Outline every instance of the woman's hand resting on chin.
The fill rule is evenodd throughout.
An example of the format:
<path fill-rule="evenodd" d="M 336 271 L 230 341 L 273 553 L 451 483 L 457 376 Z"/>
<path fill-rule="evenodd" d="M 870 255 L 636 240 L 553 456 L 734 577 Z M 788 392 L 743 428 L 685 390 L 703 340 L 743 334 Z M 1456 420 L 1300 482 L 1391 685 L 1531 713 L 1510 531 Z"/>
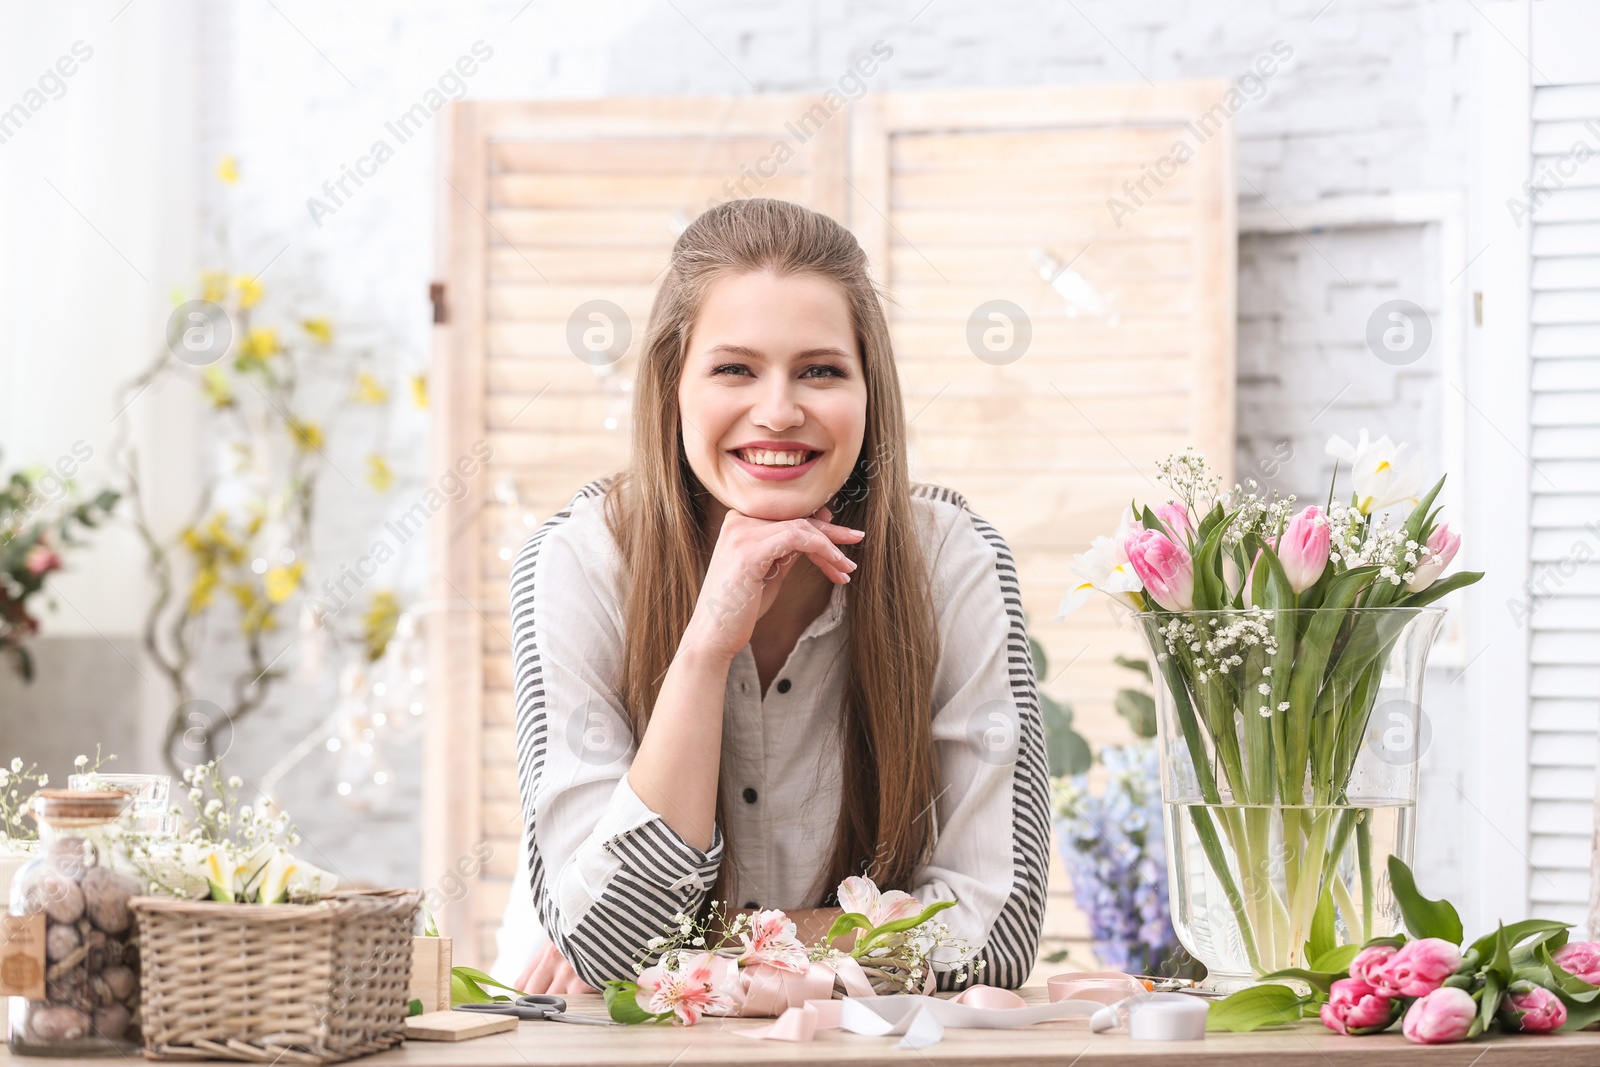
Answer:
<path fill-rule="evenodd" d="M 732 658 L 751 638 L 756 623 L 772 605 L 789 570 L 802 555 L 810 559 L 829 580 L 843 585 L 857 565 L 838 548 L 836 543 L 858 543 L 865 532 L 833 524 L 831 511 L 825 505 L 806 518 L 778 521 L 753 518 L 731 509 L 726 513 L 685 639 L 694 639 L 702 649 Z"/>

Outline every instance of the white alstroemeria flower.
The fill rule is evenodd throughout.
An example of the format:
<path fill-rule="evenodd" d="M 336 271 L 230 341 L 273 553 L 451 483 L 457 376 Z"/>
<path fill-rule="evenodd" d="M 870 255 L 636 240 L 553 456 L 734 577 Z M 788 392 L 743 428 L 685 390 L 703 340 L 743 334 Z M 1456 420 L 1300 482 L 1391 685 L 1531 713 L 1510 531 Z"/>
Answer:
<path fill-rule="evenodd" d="M 1409 453 L 1409 445 L 1397 445 L 1386 435 L 1372 442 L 1366 429 L 1362 429 L 1357 443 L 1352 444 L 1336 434 L 1330 438 L 1326 447 L 1327 453 L 1350 465 L 1357 508 L 1364 516 L 1402 502 L 1416 504 L 1423 486 L 1425 476 L 1421 456 Z"/>
<path fill-rule="evenodd" d="M 882 893 L 871 879 L 861 876 L 850 876 L 840 884 L 837 891 L 838 903 L 844 912 L 864 914 L 874 928 L 900 919 L 918 915 L 924 908 L 913 896 L 895 889 Z"/>
<path fill-rule="evenodd" d="M 1097 590 L 1107 593 L 1137 610 L 1140 606 L 1131 595 L 1142 591 L 1143 585 L 1129 562 L 1126 545 L 1130 535 L 1142 527 L 1136 522 L 1131 508 L 1125 508 L 1117 530 L 1112 536 L 1095 538 L 1088 552 L 1076 554 L 1070 570 L 1082 579 L 1068 591 L 1058 607 L 1057 622 L 1076 610 Z"/>

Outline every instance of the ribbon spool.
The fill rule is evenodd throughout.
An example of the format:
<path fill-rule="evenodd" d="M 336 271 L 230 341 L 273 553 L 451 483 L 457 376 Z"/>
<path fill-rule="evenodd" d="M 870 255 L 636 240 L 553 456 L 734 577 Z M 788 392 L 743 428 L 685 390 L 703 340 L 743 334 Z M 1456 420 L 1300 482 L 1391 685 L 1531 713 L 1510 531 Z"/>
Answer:
<path fill-rule="evenodd" d="M 1188 995 L 1176 993 L 1142 993 L 1118 1001 L 1098 1010 L 1090 1020 L 1090 1030 L 1097 1033 L 1117 1028 L 1126 1017 L 1132 1040 L 1179 1041 L 1204 1039 L 1208 1007 L 1204 1000 Z"/>
<path fill-rule="evenodd" d="M 1151 983 L 1118 971 L 1064 973 L 1047 978 L 1047 987 L 1051 1003 L 1066 1000 L 1090 1000 L 1109 1005 L 1128 997 L 1152 991 Z"/>

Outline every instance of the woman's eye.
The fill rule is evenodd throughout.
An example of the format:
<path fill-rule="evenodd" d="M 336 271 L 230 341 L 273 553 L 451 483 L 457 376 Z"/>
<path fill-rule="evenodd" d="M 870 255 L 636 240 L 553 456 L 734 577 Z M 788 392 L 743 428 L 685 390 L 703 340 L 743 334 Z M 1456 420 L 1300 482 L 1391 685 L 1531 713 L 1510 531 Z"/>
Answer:
<path fill-rule="evenodd" d="M 818 371 L 823 372 L 822 376 L 833 376 L 842 378 L 846 376 L 844 371 L 837 367 L 830 365 L 822 364 L 809 367 L 802 376 L 810 375 L 811 371 Z"/>
<path fill-rule="evenodd" d="M 748 368 L 740 364 L 724 364 L 714 368 L 712 373 L 715 375 L 727 372 L 742 373 L 747 372 Z"/>

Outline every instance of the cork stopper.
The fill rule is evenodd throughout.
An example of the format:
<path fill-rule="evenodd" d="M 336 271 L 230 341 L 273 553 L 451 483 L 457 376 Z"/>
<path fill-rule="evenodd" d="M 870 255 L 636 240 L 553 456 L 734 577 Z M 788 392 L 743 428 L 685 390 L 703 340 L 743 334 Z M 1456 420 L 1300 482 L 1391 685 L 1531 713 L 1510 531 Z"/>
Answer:
<path fill-rule="evenodd" d="M 112 822 L 119 818 L 132 799 L 132 793 L 119 789 L 92 790 L 44 789 L 35 793 L 32 799 L 32 809 L 35 820 L 55 826 L 85 826 Z"/>

